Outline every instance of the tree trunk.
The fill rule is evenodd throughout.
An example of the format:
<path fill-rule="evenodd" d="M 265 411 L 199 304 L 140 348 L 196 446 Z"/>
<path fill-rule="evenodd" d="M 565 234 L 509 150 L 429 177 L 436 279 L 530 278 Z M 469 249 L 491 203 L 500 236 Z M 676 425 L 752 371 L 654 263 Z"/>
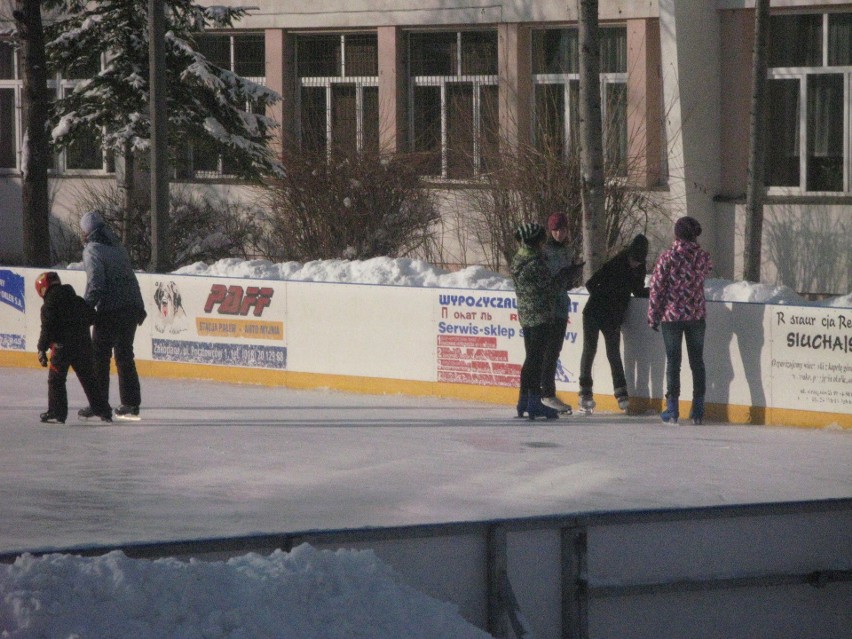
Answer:
<path fill-rule="evenodd" d="M 765 181 L 765 146 L 767 75 L 766 47 L 769 23 L 769 8 L 770 0 L 755 0 L 755 24 L 752 74 L 753 78 L 750 123 L 750 130 L 744 252 L 743 279 L 754 282 L 760 282 L 763 217 L 766 190 Z"/>
<path fill-rule="evenodd" d="M 169 209 L 168 149 L 166 107 L 165 15 L 162 0 L 148 0 L 149 22 L 149 64 L 151 139 L 151 258 L 149 270 L 153 272 L 168 272 L 172 267 L 168 229 L 169 221 Z"/>
<path fill-rule="evenodd" d="M 23 259 L 26 265 L 48 267 L 51 263 L 51 254 L 49 224 L 49 208 L 48 169 L 51 159 L 47 130 L 48 114 L 47 72 L 43 30 L 39 0 L 16 0 L 14 15 L 21 43 L 20 55 L 23 86 L 22 97 L 23 144 L 21 165 L 22 175 Z"/>
<path fill-rule="evenodd" d="M 123 197 L 120 230 L 122 243 L 127 244 L 130 238 L 130 226 L 136 195 L 135 191 L 134 158 L 130 143 L 125 141 L 122 151 L 122 160 L 123 164 L 119 186 Z"/>
<path fill-rule="evenodd" d="M 601 101 L 600 92 L 600 55 L 598 17 L 598 0 L 577 0 L 579 15 L 578 29 L 579 43 L 579 106 L 582 220 L 583 228 L 584 279 L 588 279 L 601 265 L 605 256 L 605 209 Z"/>

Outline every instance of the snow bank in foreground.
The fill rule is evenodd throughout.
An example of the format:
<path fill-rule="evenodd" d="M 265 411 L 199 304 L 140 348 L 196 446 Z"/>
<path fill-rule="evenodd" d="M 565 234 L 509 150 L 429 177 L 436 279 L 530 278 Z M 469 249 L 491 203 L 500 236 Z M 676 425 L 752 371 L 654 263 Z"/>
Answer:
<path fill-rule="evenodd" d="M 379 257 L 363 261 L 331 260 L 302 263 L 288 262 L 277 264 L 264 260 L 247 261 L 233 258 L 220 260 L 210 265 L 200 262 L 180 268 L 174 274 L 281 280 L 370 284 L 448 288 L 462 288 L 510 291 L 514 289 L 511 279 L 478 266 L 471 267 L 455 272 L 447 272 L 420 260 Z M 704 283 L 707 300 L 717 301 L 843 307 L 852 307 L 852 293 L 820 302 L 808 302 L 788 287 L 740 281 L 709 279 Z M 571 292 L 586 293 L 585 288 L 580 287 Z"/>
<path fill-rule="evenodd" d="M 454 605 L 439 602 L 400 583 L 390 568 L 378 560 L 372 551 L 319 551 L 305 543 L 289 553 L 277 551 L 268 556 L 249 554 L 222 562 L 180 561 L 175 559 L 135 560 L 117 551 L 93 559 L 56 554 L 39 557 L 21 555 L 14 564 L 0 568 L 0 636 L 12 639 L 33 639 L 43 637 L 79 637 L 153 639 L 176 637 L 191 639 L 321 638 L 326 639 L 433 639 L 484 639 L 490 636 L 463 620 Z"/>

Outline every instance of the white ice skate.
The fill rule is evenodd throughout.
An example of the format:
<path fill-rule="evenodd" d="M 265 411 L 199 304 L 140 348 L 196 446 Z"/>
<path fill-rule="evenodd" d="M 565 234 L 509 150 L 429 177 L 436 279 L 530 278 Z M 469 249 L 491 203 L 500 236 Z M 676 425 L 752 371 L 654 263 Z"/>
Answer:
<path fill-rule="evenodd" d="M 590 397 L 585 397 L 580 399 L 580 409 L 587 415 L 591 415 L 596 407 L 596 402 Z"/>
<path fill-rule="evenodd" d="M 617 398 L 618 405 L 620 410 L 627 412 L 629 405 L 629 396 L 622 396 Z"/>

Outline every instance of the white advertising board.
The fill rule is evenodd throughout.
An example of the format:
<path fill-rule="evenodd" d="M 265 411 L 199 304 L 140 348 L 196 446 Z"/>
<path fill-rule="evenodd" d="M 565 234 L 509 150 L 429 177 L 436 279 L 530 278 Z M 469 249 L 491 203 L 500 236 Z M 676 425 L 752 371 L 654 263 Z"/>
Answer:
<path fill-rule="evenodd" d="M 283 282 L 167 276 L 146 276 L 143 291 L 149 316 L 146 323 L 150 334 L 151 359 L 154 361 L 285 370 L 287 365 L 287 349 L 285 337 L 286 286 Z"/>
<path fill-rule="evenodd" d="M 772 404 L 779 408 L 847 413 L 852 413 L 852 309 L 812 307 L 791 307 L 775 306 L 770 314 L 772 336 L 771 347 Z"/>

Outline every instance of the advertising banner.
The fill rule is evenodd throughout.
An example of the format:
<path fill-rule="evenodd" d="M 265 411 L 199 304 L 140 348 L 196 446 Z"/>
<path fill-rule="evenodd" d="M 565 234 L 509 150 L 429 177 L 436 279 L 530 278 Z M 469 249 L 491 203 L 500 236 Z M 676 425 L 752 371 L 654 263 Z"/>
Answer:
<path fill-rule="evenodd" d="M 26 350 L 26 309 L 25 282 L 24 275 L 8 269 L 0 269 L 0 350 Z"/>
<path fill-rule="evenodd" d="M 848 413 L 852 412 L 852 310 L 839 308 L 795 307 L 775 307 L 770 317 L 773 336 L 771 347 L 771 373 L 774 392 L 773 404 L 777 407 L 794 409 Z"/>
<path fill-rule="evenodd" d="M 437 338 L 437 381 L 491 386 L 518 387 L 525 354 L 522 328 L 518 320 L 517 301 L 514 293 L 472 291 L 438 292 L 439 315 L 436 328 Z M 580 349 L 574 319 L 579 318 L 577 302 L 572 302 L 570 320 L 556 375 L 558 389 L 576 390 Z M 569 361 L 575 363 L 570 366 L 563 365 Z"/>
<path fill-rule="evenodd" d="M 287 353 L 284 324 L 286 299 L 285 284 L 265 281 L 255 284 L 245 280 L 229 280 L 184 278 L 164 278 L 153 282 L 152 300 L 146 300 L 146 308 L 154 308 L 154 316 L 149 318 L 152 335 L 152 358 L 156 361 L 277 369 L 284 370 L 287 364 Z"/>

